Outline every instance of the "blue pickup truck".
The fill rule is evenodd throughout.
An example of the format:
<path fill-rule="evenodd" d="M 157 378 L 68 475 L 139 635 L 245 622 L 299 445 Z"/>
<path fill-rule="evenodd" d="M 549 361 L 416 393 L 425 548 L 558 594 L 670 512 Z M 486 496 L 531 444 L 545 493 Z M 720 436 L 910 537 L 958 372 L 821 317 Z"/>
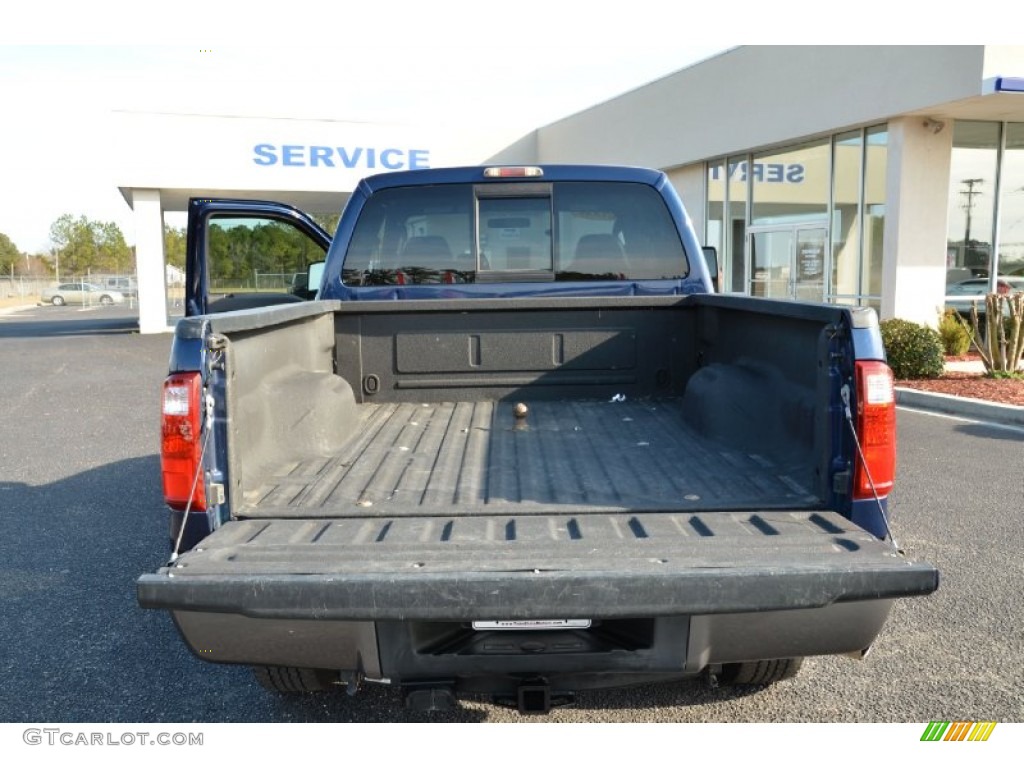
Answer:
<path fill-rule="evenodd" d="M 629 167 L 542 166 L 421 170 L 368 177 L 352 194 L 332 239 L 303 213 L 275 203 L 195 199 L 190 206 L 188 316 L 177 325 L 162 403 L 162 469 L 173 553 L 168 563 L 136 583 L 141 606 L 169 611 L 188 646 L 203 660 L 250 665 L 266 688 L 299 693 L 376 683 L 400 686 L 410 707 L 453 707 L 462 693 L 489 695 L 526 713 L 545 713 L 583 689 L 701 676 L 723 684 L 764 685 L 791 677 L 807 655 L 867 653 L 897 598 L 930 594 L 939 584 L 935 567 L 909 558 L 892 539 L 887 501 L 895 479 L 895 402 L 874 310 L 715 294 L 713 276 L 682 204 L 662 172 Z M 212 263 L 232 265 L 231 228 L 255 218 L 309 241 L 286 291 L 214 294 Z M 276 232 L 262 231 L 266 243 L 283 243 Z M 296 289 L 295 273 L 313 279 Z"/>

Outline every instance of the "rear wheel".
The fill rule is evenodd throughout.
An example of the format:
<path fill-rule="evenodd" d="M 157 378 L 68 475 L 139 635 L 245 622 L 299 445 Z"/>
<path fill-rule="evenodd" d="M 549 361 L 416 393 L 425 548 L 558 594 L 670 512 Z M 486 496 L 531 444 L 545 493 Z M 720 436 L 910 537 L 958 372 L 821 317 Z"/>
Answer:
<path fill-rule="evenodd" d="M 333 683 L 338 680 L 338 675 L 327 670 L 303 668 L 268 666 L 257 666 L 252 668 L 255 676 L 261 686 L 270 691 L 281 693 L 309 693 L 329 690 L 333 687 Z"/>
<path fill-rule="evenodd" d="M 63 297 L 59 295 L 54 295 L 51 300 L 52 305 L 57 306 L 62 306 L 66 303 Z"/>
<path fill-rule="evenodd" d="M 796 676 L 803 662 L 803 657 L 766 660 L 723 665 L 722 673 L 717 677 L 722 685 L 768 685 Z"/>
<path fill-rule="evenodd" d="M 114 302 L 111 296 L 107 295 L 102 295 L 100 298 L 100 304 L 107 306 L 112 305 Z"/>

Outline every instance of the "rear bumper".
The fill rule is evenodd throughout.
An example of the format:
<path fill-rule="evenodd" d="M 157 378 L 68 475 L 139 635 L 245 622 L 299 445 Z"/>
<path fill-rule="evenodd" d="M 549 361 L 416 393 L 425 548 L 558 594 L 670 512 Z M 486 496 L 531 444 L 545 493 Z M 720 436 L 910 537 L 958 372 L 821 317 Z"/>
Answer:
<path fill-rule="evenodd" d="M 415 685 L 428 681 L 466 692 L 513 694 L 523 680 L 543 679 L 555 690 L 565 692 L 696 676 L 710 666 L 753 660 L 862 652 L 874 643 L 892 607 L 891 599 L 840 603 L 821 608 L 750 613 L 673 616 L 642 620 L 597 619 L 589 629 L 542 632 L 475 632 L 469 623 L 406 621 L 363 622 L 332 620 L 312 621 L 260 618 L 208 612 L 176 611 L 172 614 L 181 635 L 198 658 L 212 662 L 334 670 L 347 680 L 365 678 L 402 685 Z"/>

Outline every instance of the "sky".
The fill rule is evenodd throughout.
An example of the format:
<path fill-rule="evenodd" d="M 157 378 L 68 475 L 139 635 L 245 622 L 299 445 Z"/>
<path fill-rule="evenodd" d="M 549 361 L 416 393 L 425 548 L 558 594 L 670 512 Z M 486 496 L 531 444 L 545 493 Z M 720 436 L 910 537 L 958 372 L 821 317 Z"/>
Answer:
<path fill-rule="evenodd" d="M 96 17 L 85 15 L 80 5 L 65 5 L 59 25 L 51 24 L 43 7 L 35 10 L 43 18 L 17 35 L 5 24 L 0 30 L 0 229 L 24 252 L 48 252 L 50 224 L 64 213 L 118 223 L 130 243 L 135 240 L 131 212 L 113 177 L 107 121 L 114 110 L 248 115 L 450 126 L 497 150 L 534 129 L 608 99 L 727 49 L 728 45 L 708 43 L 664 45 L 642 19 L 614 23 L 597 13 L 602 3 L 560 5 L 526 0 L 505 6 L 444 0 L 432 4 L 382 1 L 357 9 L 300 2 L 252 3 L 237 29 L 226 11 L 219 18 L 191 3 L 176 4 L 177 21 L 160 18 L 132 34 L 117 34 L 116 27 L 95 29 L 84 46 L 75 25 L 96 28 Z M 88 7 L 135 15 L 139 5 L 103 2 Z M 212 30 L 209 38 L 188 33 L 195 26 L 181 20 L 195 15 Z"/>
<path fill-rule="evenodd" d="M 383 60 L 370 48 L 271 46 L 267 47 L 219 46 L 0 46 L 0 101 L 7 116 L 0 127 L 0 228 L 22 251 L 46 251 L 50 224 L 64 212 L 118 222 L 130 242 L 133 237 L 130 212 L 111 175 L 106 120 L 112 110 L 316 118 L 431 125 L 474 126 L 475 138 L 498 149 L 534 129 L 724 50 L 721 46 L 682 46 L 655 53 L 637 48 L 604 49 L 593 45 L 556 49 L 546 45 L 515 45 L 515 56 L 497 55 L 486 46 L 458 44 L 439 51 L 426 47 L 405 47 Z"/>
<path fill-rule="evenodd" d="M 117 189 L 112 170 L 108 116 L 115 110 L 228 114 L 451 126 L 497 149 L 540 127 L 734 47 L 718 8 L 658 0 L 589 0 L 518 0 L 512 3 L 489 3 L 478 0 L 377 0 L 369 4 L 252 0 L 244 4 L 189 0 L 160 5 L 126 0 L 94 0 L 88 3 L 33 0 L 0 23 L 0 228 L 23 252 L 47 252 L 50 224 L 63 213 L 119 223 L 129 243 L 135 241 L 130 209 Z M 836 24 L 808 36 L 794 19 L 820 18 L 821 6 L 808 0 L 776 0 L 770 21 L 756 15 L 759 5 L 741 3 L 749 32 L 771 43 L 831 42 L 822 36 L 836 36 Z M 872 42 L 888 42 L 898 24 L 879 32 L 874 25 Z M 872 22 L 872 0 L 857 6 Z M 856 24 L 841 27 L 857 34 Z"/>

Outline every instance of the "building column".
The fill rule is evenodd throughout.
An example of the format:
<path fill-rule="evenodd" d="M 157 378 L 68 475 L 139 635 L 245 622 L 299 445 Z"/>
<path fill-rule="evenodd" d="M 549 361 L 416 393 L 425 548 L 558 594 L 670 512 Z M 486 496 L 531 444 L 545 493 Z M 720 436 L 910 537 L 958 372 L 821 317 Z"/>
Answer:
<path fill-rule="evenodd" d="M 888 122 L 887 174 L 885 231 L 883 238 L 883 273 L 881 315 L 882 319 L 899 318 L 936 327 L 944 304 L 946 281 L 947 215 L 953 130 L 952 120 L 938 121 L 922 116 L 907 116 Z"/>
<path fill-rule="evenodd" d="M 702 245 L 706 243 L 706 212 L 705 205 L 707 181 L 704 164 L 699 163 L 666 171 L 667 176 L 680 198 L 695 230 L 698 240 Z"/>
<path fill-rule="evenodd" d="M 163 243 L 163 214 L 159 190 L 145 189 L 132 189 L 132 204 L 135 220 L 136 267 L 138 286 L 139 310 L 139 325 L 141 333 L 162 333 L 170 330 L 167 310 L 165 262 Z"/>

